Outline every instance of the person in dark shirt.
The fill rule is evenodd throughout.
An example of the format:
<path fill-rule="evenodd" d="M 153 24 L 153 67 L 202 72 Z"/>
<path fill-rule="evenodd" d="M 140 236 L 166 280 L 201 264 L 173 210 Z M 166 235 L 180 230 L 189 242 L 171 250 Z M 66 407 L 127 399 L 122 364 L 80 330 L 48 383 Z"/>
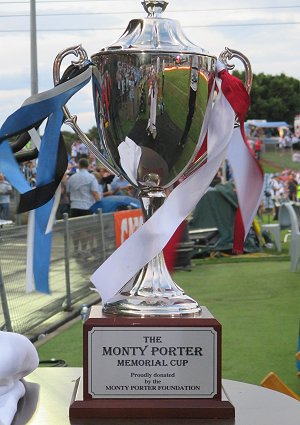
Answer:
<path fill-rule="evenodd" d="M 289 177 L 288 184 L 288 195 L 290 200 L 295 202 L 297 199 L 297 187 L 298 185 L 297 180 L 296 180 L 294 175 L 292 173 Z"/>
<path fill-rule="evenodd" d="M 255 155 L 256 159 L 259 160 L 260 160 L 261 154 L 261 141 L 258 137 L 255 141 L 254 147 Z"/>

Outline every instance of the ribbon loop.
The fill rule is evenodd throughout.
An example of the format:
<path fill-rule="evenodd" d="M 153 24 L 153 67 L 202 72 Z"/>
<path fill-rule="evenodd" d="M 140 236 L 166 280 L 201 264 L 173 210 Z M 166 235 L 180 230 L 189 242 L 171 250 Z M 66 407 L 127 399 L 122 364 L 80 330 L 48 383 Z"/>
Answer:
<path fill-rule="evenodd" d="M 79 71 L 76 76 L 49 90 L 29 97 L 20 108 L 8 117 L 0 129 L 0 170 L 3 171 L 9 181 L 21 194 L 18 213 L 35 209 L 35 213 L 30 215 L 29 231 L 35 233 L 27 238 L 34 246 L 28 246 L 28 255 L 34 259 L 27 258 L 27 263 L 33 270 L 27 270 L 28 281 L 33 274 L 35 282 L 35 288 L 40 291 L 50 293 L 48 278 L 50 261 L 52 236 L 49 232 L 49 220 L 56 214 L 53 210 L 53 198 L 67 167 L 67 154 L 60 130 L 64 119 L 63 108 L 67 101 L 77 92 L 88 83 L 91 77 L 91 67 Z M 12 150 L 7 141 L 9 137 L 28 131 L 31 137 L 34 129 L 46 118 L 48 118 L 44 134 L 39 149 L 37 176 L 37 187 L 32 189 L 21 172 L 13 154 Z M 27 287 L 31 286 L 27 281 Z M 14 148 L 18 149 L 20 145 Z"/>

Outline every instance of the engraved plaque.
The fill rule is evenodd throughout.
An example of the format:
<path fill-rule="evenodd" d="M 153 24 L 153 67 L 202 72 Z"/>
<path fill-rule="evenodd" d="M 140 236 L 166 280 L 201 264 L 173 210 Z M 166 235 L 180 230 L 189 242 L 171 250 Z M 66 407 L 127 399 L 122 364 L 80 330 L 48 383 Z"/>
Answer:
<path fill-rule="evenodd" d="M 187 327 L 183 328 L 173 327 L 99 327 L 95 326 L 88 333 L 88 393 L 94 398 L 213 398 L 217 393 L 217 331 L 212 327 Z"/>

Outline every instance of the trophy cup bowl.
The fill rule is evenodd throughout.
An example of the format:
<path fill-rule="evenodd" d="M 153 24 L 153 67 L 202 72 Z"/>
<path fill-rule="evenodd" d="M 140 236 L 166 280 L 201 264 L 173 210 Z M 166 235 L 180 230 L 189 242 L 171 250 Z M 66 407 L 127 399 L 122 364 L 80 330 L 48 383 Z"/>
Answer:
<path fill-rule="evenodd" d="M 188 175 L 203 163 L 205 156 L 201 157 L 194 161 L 201 145 L 201 132 L 205 116 L 211 109 L 213 96 L 217 58 L 191 42 L 187 39 L 177 21 L 162 18 L 161 14 L 168 4 L 164 1 L 143 1 L 143 5 L 148 14 L 147 18 L 131 20 L 122 36 L 114 43 L 91 56 L 90 63 L 87 54 L 81 46 L 72 47 L 64 50 L 56 58 L 54 64 L 54 80 L 57 85 L 60 80 L 60 66 L 63 59 L 69 54 L 79 55 L 78 67 L 83 66 L 89 63 L 92 68 L 92 81 L 95 117 L 100 142 L 95 146 L 78 127 L 75 117 L 65 108 L 66 121 L 102 163 L 115 174 L 123 177 L 138 191 L 143 207 L 144 220 L 148 220 L 163 203 L 168 191 L 179 178 Z M 201 310 L 197 302 L 187 296 L 184 292 L 173 280 L 166 267 L 162 252 L 146 265 L 111 299 L 103 306 L 103 312 L 107 314 L 138 316 L 167 316 L 198 315 Z M 223 59 L 230 58 L 230 53 L 228 49 Z"/>

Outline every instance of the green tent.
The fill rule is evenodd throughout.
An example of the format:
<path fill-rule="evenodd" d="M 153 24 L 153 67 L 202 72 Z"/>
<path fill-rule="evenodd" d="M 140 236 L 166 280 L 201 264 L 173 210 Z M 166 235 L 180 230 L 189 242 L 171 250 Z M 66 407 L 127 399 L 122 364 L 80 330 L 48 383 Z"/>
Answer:
<path fill-rule="evenodd" d="M 210 250 L 221 251 L 227 251 L 232 250 L 233 244 L 234 221 L 236 212 L 238 206 L 236 193 L 234 189 L 234 185 L 230 182 L 223 184 L 219 184 L 212 188 L 211 186 L 199 202 L 193 212 L 193 217 L 189 224 L 191 230 L 195 229 L 218 228 L 220 237 L 216 245 Z M 252 229 L 247 237 L 244 245 L 245 252 L 256 252 L 261 250 L 258 240 L 253 230 Z"/>

